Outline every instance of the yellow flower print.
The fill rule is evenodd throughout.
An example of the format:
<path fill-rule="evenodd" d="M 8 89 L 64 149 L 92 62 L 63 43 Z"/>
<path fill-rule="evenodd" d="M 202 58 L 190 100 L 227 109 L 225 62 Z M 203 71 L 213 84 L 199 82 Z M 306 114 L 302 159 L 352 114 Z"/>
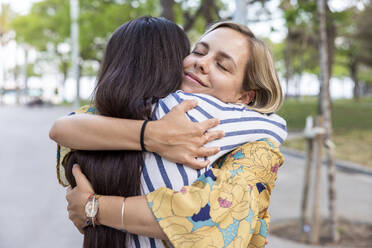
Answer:
<path fill-rule="evenodd" d="M 193 228 L 193 224 L 185 218 L 184 217 L 172 216 L 173 217 L 168 217 L 163 219 L 159 221 L 159 223 L 165 233 L 170 233 L 169 230 L 171 230 L 172 236 L 183 235 L 191 232 L 192 228 Z"/>
<path fill-rule="evenodd" d="M 219 248 L 224 247 L 224 241 L 222 233 L 219 231 L 217 227 L 213 226 L 214 227 L 205 227 L 198 229 L 198 230 L 188 234 L 179 235 L 175 235 L 173 240 L 172 241 L 176 248 L 177 247 L 188 247 L 192 248 L 196 247 L 200 247 Z"/>
<path fill-rule="evenodd" d="M 172 199 L 171 201 L 173 212 L 175 215 L 184 217 L 191 216 L 199 212 L 202 207 L 208 203 L 208 198 L 210 193 L 210 189 L 209 185 L 204 185 L 203 189 L 187 186 L 183 187 L 180 191 L 172 195 Z"/>
<path fill-rule="evenodd" d="M 255 199 L 252 199 L 251 191 L 241 185 L 237 184 L 233 185 L 229 184 L 230 185 L 224 185 L 224 187 L 217 190 L 211 192 L 209 201 L 211 206 L 210 213 L 213 222 L 218 223 L 221 228 L 224 229 L 226 228 L 234 222 L 234 219 L 241 220 L 247 217 L 253 205 L 254 205 Z"/>
<path fill-rule="evenodd" d="M 167 196 L 174 193 L 173 192 L 173 191 L 169 189 L 165 188 L 162 188 L 162 190 L 158 190 L 153 192 L 152 193 L 147 195 L 147 199 L 150 204 L 151 204 L 151 208 L 153 212 L 157 218 L 164 218 L 173 215 L 172 211 L 171 198 Z"/>

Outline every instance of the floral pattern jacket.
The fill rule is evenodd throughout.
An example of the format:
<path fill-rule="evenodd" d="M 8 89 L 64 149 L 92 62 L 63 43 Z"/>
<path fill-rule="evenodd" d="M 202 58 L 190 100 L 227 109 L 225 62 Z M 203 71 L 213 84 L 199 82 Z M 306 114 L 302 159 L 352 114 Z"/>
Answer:
<path fill-rule="evenodd" d="M 265 247 L 270 219 L 268 211 L 270 200 L 270 195 L 277 177 L 277 172 L 283 161 L 283 157 L 275 144 L 267 140 L 262 140 L 252 143 L 248 143 L 238 148 L 215 164 L 214 168 L 201 175 L 192 185 L 183 187 L 179 192 L 166 188 L 160 188 L 147 195 L 148 204 L 160 225 L 174 247 Z"/>

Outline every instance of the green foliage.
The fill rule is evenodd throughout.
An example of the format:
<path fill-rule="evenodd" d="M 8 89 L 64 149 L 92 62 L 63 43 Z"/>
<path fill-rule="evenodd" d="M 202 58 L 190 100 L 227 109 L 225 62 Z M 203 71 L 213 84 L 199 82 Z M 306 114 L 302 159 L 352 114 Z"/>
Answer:
<path fill-rule="evenodd" d="M 81 56 L 83 60 L 93 60 L 100 61 L 106 42 L 111 34 L 115 31 L 115 29 L 127 21 L 143 15 L 151 15 L 158 16 L 161 10 L 157 6 L 157 1 L 132 1 L 122 1 L 118 3 L 118 1 L 106 1 L 90 0 L 88 1 L 82 1 L 80 12 L 80 38 Z"/>
<path fill-rule="evenodd" d="M 372 113 L 372 98 L 363 98 L 358 102 L 348 99 L 335 100 L 332 105 L 332 124 L 335 132 L 340 133 L 345 131 L 358 130 L 370 130 L 372 126 L 372 115 L 368 113 Z M 288 129 L 291 130 L 303 130 L 305 126 L 306 117 L 310 115 L 315 117 L 317 113 L 317 100 L 314 98 L 305 98 L 304 100 L 300 101 L 292 99 L 286 100 L 278 113 L 280 115 L 287 121 Z"/>
<path fill-rule="evenodd" d="M 11 21 L 14 17 L 14 12 L 10 9 L 10 5 L 1 3 L 0 8 L 0 45 L 5 45 L 11 38 L 11 34 L 10 36 L 11 30 L 11 24 L 10 26 Z"/>
<path fill-rule="evenodd" d="M 370 84 L 372 84 L 372 68 L 364 66 L 361 66 L 361 67 L 358 74 L 359 79 L 364 82 Z"/>

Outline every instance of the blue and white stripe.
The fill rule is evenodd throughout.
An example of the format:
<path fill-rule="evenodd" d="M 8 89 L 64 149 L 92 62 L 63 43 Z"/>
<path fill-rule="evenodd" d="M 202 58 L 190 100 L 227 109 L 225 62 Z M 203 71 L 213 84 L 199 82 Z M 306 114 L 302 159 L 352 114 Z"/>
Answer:
<path fill-rule="evenodd" d="M 225 133 L 225 137 L 221 139 L 213 141 L 205 145 L 207 147 L 212 147 L 216 146 L 222 148 L 218 154 L 208 157 L 211 162 L 207 168 L 200 170 L 195 170 L 185 166 L 171 162 L 154 153 L 144 153 L 145 163 L 141 179 L 142 191 L 143 195 L 151 192 L 160 187 L 167 187 L 176 190 L 180 190 L 183 186 L 192 184 L 202 173 L 211 168 L 211 164 L 219 158 L 229 152 L 241 145 L 248 142 L 253 142 L 263 138 L 268 138 L 273 140 L 280 144 L 284 141 L 287 135 L 286 123 L 284 119 L 275 114 L 263 114 L 249 109 L 243 105 L 224 103 L 217 99 L 211 96 L 203 94 L 192 94 L 178 91 L 161 100 L 154 107 L 153 119 L 160 119 L 174 107 L 183 101 L 189 99 L 196 99 L 198 102 L 198 106 L 187 113 L 188 118 L 194 122 L 200 122 L 212 118 L 218 118 L 221 124 L 210 130 L 223 130 Z M 162 241 L 143 236 L 133 235 L 130 247 L 164 247 Z"/>

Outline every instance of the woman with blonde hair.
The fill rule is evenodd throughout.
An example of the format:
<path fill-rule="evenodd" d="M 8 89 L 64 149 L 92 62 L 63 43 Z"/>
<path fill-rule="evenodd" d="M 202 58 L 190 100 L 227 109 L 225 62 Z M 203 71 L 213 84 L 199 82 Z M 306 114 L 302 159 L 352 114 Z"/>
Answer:
<path fill-rule="evenodd" d="M 168 239 L 176 247 L 200 245 L 214 245 L 220 247 L 231 245 L 241 247 L 251 245 L 257 247 L 265 245 L 269 217 L 267 211 L 270 194 L 276 178 L 277 169 L 283 161 L 277 145 L 286 137 L 285 122 L 273 113 L 281 106 L 282 96 L 279 82 L 270 53 L 264 43 L 254 37 L 248 28 L 231 22 L 220 22 L 206 32 L 195 46 L 191 54 L 184 59 L 183 66 L 184 74 L 180 92 L 172 96 L 176 102 L 164 100 L 163 105 L 174 107 L 179 96 L 183 100 L 196 98 L 199 102 L 196 113 L 187 112 L 189 119 L 204 120 L 197 115 L 204 114 L 208 119 L 216 116 L 220 119 L 220 127 L 233 122 L 235 126 L 250 124 L 256 128 L 242 130 L 235 127 L 237 131 L 228 135 L 238 139 L 248 134 L 244 142 L 254 142 L 238 147 L 239 143 L 229 144 L 228 137 L 222 138 L 219 144 L 221 153 L 223 147 L 230 147 L 227 152 L 235 149 L 212 168 L 208 167 L 202 175 L 190 186 L 185 186 L 176 191 L 168 188 L 158 188 L 144 196 L 123 197 L 109 196 L 100 196 L 97 219 L 100 224 L 147 236 Z M 59 121 L 70 123 L 68 134 L 55 139 L 65 145 L 80 149 L 138 149 L 140 144 L 143 149 L 158 153 L 165 158 L 186 164 L 193 164 L 197 160 L 189 158 L 200 156 L 197 149 L 186 149 L 203 145 L 209 138 L 204 137 L 202 142 L 197 143 L 193 141 L 198 134 L 204 135 L 204 131 L 176 139 L 173 131 L 169 137 L 168 130 L 162 131 L 162 127 L 175 126 L 178 122 L 183 124 L 174 130 L 197 127 L 186 121 L 182 110 L 175 108 L 158 121 L 150 121 L 146 130 L 142 129 L 142 139 L 138 143 L 139 124 L 136 132 L 128 134 L 133 144 L 117 147 L 123 142 L 120 137 L 122 132 L 118 126 L 127 125 L 125 120 L 99 119 L 101 125 L 91 124 L 93 119 L 103 117 L 93 116 L 82 120 L 77 117 Z M 76 165 L 72 170 L 78 185 L 67 194 L 70 217 L 77 227 L 81 229 L 86 218 L 83 210 L 88 196 L 94 192 Z M 72 137 L 76 137 L 73 130 L 81 130 L 82 126 L 89 134 L 76 143 Z M 221 110 L 211 115 L 205 111 L 209 105 Z M 227 109 L 240 117 L 224 118 Z M 95 144 L 91 147 L 85 143 L 89 139 L 94 139 Z M 108 144 L 100 137 L 109 137 L 113 145 Z M 184 149 L 191 154 L 185 156 L 179 153 Z M 164 138 L 156 139 L 164 134 L 168 140 L 164 143 Z M 230 129 L 225 129 L 226 135 Z"/>

